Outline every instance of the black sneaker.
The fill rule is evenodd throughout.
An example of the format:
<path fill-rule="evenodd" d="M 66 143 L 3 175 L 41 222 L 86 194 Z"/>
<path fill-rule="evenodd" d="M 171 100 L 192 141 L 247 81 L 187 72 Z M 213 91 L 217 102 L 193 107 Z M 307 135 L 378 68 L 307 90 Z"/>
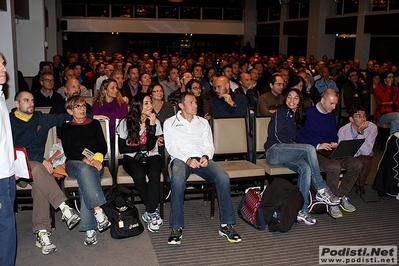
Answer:
<path fill-rule="evenodd" d="M 182 228 L 172 228 L 171 233 L 168 239 L 168 244 L 177 245 L 181 244 L 182 234 Z"/>
<path fill-rule="evenodd" d="M 236 243 L 241 242 L 241 238 L 237 232 L 235 230 L 233 226 L 234 225 L 226 225 L 228 226 L 220 227 L 219 230 L 219 235 L 222 236 L 226 237 L 229 242 L 232 243 Z"/>

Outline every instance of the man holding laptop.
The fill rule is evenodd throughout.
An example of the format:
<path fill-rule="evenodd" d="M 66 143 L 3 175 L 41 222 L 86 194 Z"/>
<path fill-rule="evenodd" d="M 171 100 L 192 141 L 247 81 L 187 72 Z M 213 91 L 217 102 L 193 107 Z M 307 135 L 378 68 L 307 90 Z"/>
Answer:
<path fill-rule="evenodd" d="M 373 123 L 366 120 L 367 118 L 366 110 L 363 106 L 353 107 L 354 108 L 349 109 L 349 117 L 350 123 L 347 124 L 339 129 L 338 134 L 339 141 L 358 139 L 364 139 L 364 143 L 356 153 L 354 157 L 362 161 L 363 166 L 359 177 L 355 184 L 356 193 L 361 195 L 365 194 L 364 186 L 367 178 L 371 170 L 372 161 L 373 155 L 373 148 L 378 131 L 378 127 Z"/>
<path fill-rule="evenodd" d="M 305 125 L 299 132 L 298 143 L 305 143 L 313 145 L 317 151 L 324 150 L 330 151 L 338 146 L 338 138 L 336 128 L 336 118 L 333 112 L 337 105 L 338 101 L 338 95 L 334 89 L 329 88 L 322 93 L 320 102 L 313 106 L 306 109 L 306 121 Z M 326 172 L 326 182 L 332 193 L 342 198 L 340 206 L 330 206 L 329 211 L 330 215 L 335 218 L 339 218 L 343 217 L 340 208 L 347 212 L 353 212 L 357 209 L 349 202 L 348 196 L 355 183 L 358 178 L 362 168 L 362 162 L 352 156 L 352 157 L 330 159 L 319 153 L 317 155 L 321 172 Z M 347 170 L 339 186 L 340 177 L 342 168 Z"/>

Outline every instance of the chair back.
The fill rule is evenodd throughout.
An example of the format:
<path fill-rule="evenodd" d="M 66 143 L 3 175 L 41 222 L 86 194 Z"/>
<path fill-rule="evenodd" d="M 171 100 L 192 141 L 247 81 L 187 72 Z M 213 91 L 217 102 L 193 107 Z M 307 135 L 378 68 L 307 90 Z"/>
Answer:
<path fill-rule="evenodd" d="M 258 153 L 263 153 L 265 152 L 264 147 L 264 143 L 266 142 L 268 135 L 268 128 L 271 118 L 272 117 L 256 117 L 255 130 L 255 152 Z"/>
<path fill-rule="evenodd" d="M 40 111 L 44 114 L 48 114 L 50 111 L 52 107 L 35 107 L 35 111 Z"/>
<path fill-rule="evenodd" d="M 99 121 L 101 125 L 105 140 L 106 140 L 107 148 L 107 153 L 104 157 L 104 161 L 105 159 L 107 161 L 112 160 L 111 155 L 111 145 L 110 136 L 109 125 L 109 121 L 107 120 L 99 120 Z M 109 162 L 108 166 L 112 165 Z"/>
<path fill-rule="evenodd" d="M 50 150 L 52 149 L 53 145 L 53 144 L 57 143 L 57 131 L 56 127 L 51 127 L 53 128 L 49 129 L 47 139 L 45 145 L 44 158 L 48 159 L 49 157 L 50 159 Z"/>
<path fill-rule="evenodd" d="M 248 154 L 248 134 L 247 123 L 246 118 L 213 118 L 211 123 L 212 127 L 214 143 L 215 151 L 215 155 L 243 154 Z"/>
<path fill-rule="evenodd" d="M 84 98 L 86 102 L 87 103 L 91 105 L 92 107 L 93 105 L 93 101 L 94 97 L 88 96 L 84 96 Z M 89 90 L 90 92 L 92 91 L 90 90 Z"/>
<path fill-rule="evenodd" d="M 374 93 L 370 93 L 370 116 L 374 116 L 375 112 L 375 104 Z"/>

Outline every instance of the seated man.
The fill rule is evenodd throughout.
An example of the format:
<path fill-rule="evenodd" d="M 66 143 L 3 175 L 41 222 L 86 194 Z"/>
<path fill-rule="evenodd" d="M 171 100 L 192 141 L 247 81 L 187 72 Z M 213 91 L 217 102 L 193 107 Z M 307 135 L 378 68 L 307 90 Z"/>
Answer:
<path fill-rule="evenodd" d="M 336 128 L 336 118 L 333 112 L 338 102 L 338 95 L 335 90 L 329 88 L 322 93 L 321 100 L 314 106 L 310 107 L 305 110 L 306 114 L 306 119 L 305 126 L 299 132 L 298 143 L 305 143 L 313 145 L 318 150 L 331 150 L 338 146 L 338 138 Z M 339 207 L 348 212 L 353 212 L 357 209 L 349 202 L 348 196 L 360 174 L 362 167 L 361 161 L 355 158 L 330 159 L 318 153 L 317 156 L 321 172 L 326 172 L 326 181 L 333 194 L 343 198 L 339 206 L 329 206 L 330 215 L 335 218 L 339 218 L 343 217 Z M 342 179 L 341 185 L 338 186 L 340 179 L 341 169 L 347 169 L 346 173 Z"/>
<path fill-rule="evenodd" d="M 56 182 L 53 176 L 53 167 L 51 162 L 43 159 L 45 146 L 49 129 L 56 125 L 60 126 L 66 121 L 72 118 L 68 115 L 55 115 L 43 114 L 40 112 L 34 112 L 34 100 L 33 95 L 29 92 L 23 91 L 16 94 L 14 101 L 15 108 L 10 112 L 10 117 L 14 146 L 22 146 L 26 148 L 33 175 L 32 189 L 33 207 L 32 217 L 33 225 L 33 231 L 36 236 L 36 246 L 42 249 L 42 253 L 46 255 L 57 251 L 56 247 L 52 242 L 50 238 L 51 232 L 51 224 L 49 212 L 49 203 L 56 209 L 59 208 L 62 212 L 62 220 L 66 222 L 69 229 L 72 229 L 80 220 L 80 218 L 75 210 L 69 207 L 65 202 L 67 199 Z"/>
<path fill-rule="evenodd" d="M 73 78 L 77 80 L 75 75 L 75 71 L 73 69 L 69 69 L 65 71 L 64 75 L 64 79 L 65 81 L 64 86 L 60 87 L 57 91 L 63 98 L 67 100 L 65 89 L 66 83 L 69 79 Z M 91 93 L 84 85 L 80 84 L 80 95 L 83 96 L 91 96 Z"/>
<path fill-rule="evenodd" d="M 179 97 L 178 104 L 181 110 L 174 116 L 166 120 L 164 124 L 164 135 L 166 147 L 172 159 L 171 164 L 172 175 L 171 180 L 171 205 L 170 218 L 171 234 L 168 240 L 168 244 L 180 244 L 182 237 L 182 229 L 184 226 L 184 216 L 183 212 L 184 196 L 184 192 L 186 188 L 186 179 L 193 173 L 200 176 L 209 182 L 215 183 L 219 202 L 221 225 L 219 231 L 219 235 L 226 237 L 230 243 L 241 242 L 241 238 L 234 228 L 235 220 L 235 211 L 232 204 L 230 196 L 230 176 L 212 160 L 214 150 L 212 134 L 208 121 L 196 115 L 197 111 L 197 105 L 195 96 L 184 91 Z"/>
<path fill-rule="evenodd" d="M 260 116 L 271 116 L 271 114 L 275 112 L 279 105 L 282 105 L 284 97 L 281 95 L 284 88 L 284 80 L 282 76 L 278 74 L 271 76 L 269 80 L 269 85 L 271 89 L 270 91 L 263 94 L 259 96 L 258 100 L 257 109 L 257 115 Z"/>
<path fill-rule="evenodd" d="M 218 97 L 213 98 L 210 102 L 211 110 L 211 116 L 216 118 L 221 117 L 246 117 L 247 113 L 247 100 L 245 96 L 241 94 L 235 93 L 230 89 L 230 83 L 228 77 L 222 76 L 217 78 L 214 85 L 215 87 L 215 91 Z"/>
<path fill-rule="evenodd" d="M 10 117 L 14 146 L 24 146 L 27 150 L 28 156 L 32 169 L 33 178 L 32 187 L 33 209 L 32 215 L 33 225 L 33 231 L 36 235 L 36 246 L 42 249 L 42 254 L 49 254 L 55 252 L 57 249 L 50 239 L 51 233 L 51 224 L 49 212 L 50 203 L 55 209 L 59 208 L 62 212 L 62 220 L 66 222 L 69 229 L 72 229 L 80 220 L 80 218 L 74 209 L 70 208 L 65 202 L 67 199 L 52 175 L 53 171 L 53 166 L 51 162 L 43 159 L 45 146 L 49 129 L 55 126 L 62 126 L 66 121 L 70 121 L 73 118 L 67 114 L 53 115 L 55 114 L 44 114 L 34 111 L 34 100 L 33 95 L 29 92 L 23 91 L 17 93 L 14 99 L 15 108 L 10 112 Z M 107 119 L 103 116 L 97 116 L 96 119 Z"/>
<path fill-rule="evenodd" d="M 50 107 L 54 105 L 56 105 L 61 102 L 63 102 L 63 98 L 60 94 L 56 92 L 54 85 L 54 75 L 50 72 L 45 72 L 47 73 L 43 73 L 40 77 L 40 82 L 42 86 L 42 88 L 38 91 L 34 93 L 35 102 L 35 106 L 38 107 Z"/>
<path fill-rule="evenodd" d="M 339 141 L 343 140 L 358 139 L 365 139 L 365 141 L 358 151 L 354 156 L 361 161 L 363 165 L 360 175 L 355 185 L 356 193 L 361 195 L 365 194 L 364 186 L 371 169 L 373 154 L 373 148 L 378 131 L 377 126 L 373 123 L 366 120 L 367 116 L 365 108 L 361 106 L 349 109 L 349 117 L 350 123 L 347 124 L 339 129 L 338 134 Z"/>

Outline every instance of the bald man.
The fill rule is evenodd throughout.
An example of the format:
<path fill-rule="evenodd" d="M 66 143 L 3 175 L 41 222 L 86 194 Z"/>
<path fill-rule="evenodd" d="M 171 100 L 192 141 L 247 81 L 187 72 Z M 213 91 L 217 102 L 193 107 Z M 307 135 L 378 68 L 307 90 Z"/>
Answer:
<path fill-rule="evenodd" d="M 222 76 L 217 78 L 214 85 L 215 87 L 215 91 L 218 97 L 213 98 L 210 102 L 211 108 L 211 116 L 216 118 L 221 117 L 246 117 L 247 111 L 248 106 L 246 97 L 244 95 L 232 92 L 230 88 L 230 80 L 226 76 Z"/>

